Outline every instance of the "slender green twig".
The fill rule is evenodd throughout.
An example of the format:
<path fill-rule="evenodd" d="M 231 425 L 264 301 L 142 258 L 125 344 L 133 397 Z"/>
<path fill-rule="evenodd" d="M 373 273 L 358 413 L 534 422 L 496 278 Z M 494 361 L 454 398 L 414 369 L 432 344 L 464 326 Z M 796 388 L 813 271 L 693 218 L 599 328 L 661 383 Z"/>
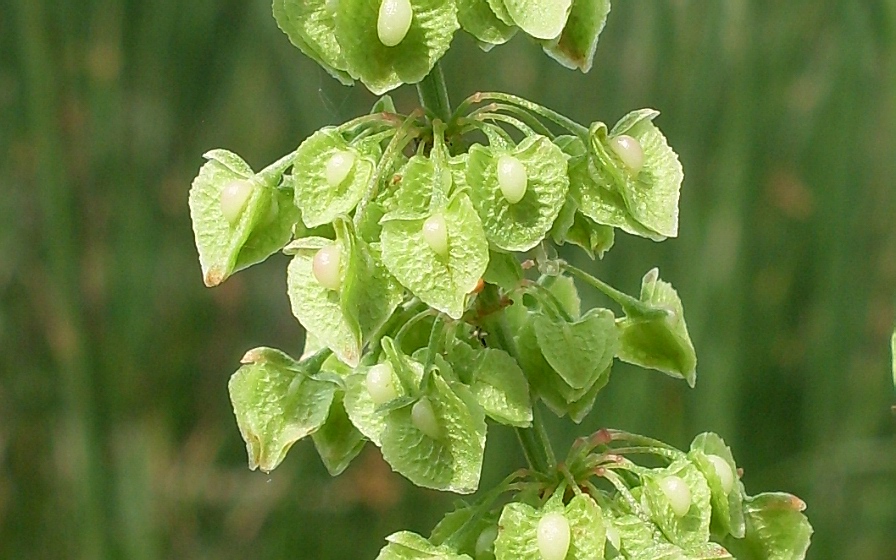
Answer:
<path fill-rule="evenodd" d="M 438 61 L 428 75 L 421 81 L 417 85 L 418 96 L 422 106 L 429 114 L 448 124 L 452 116 L 449 99 L 443 73 L 440 65 Z"/>
<path fill-rule="evenodd" d="M 354 223 L 356 227 L 360 224 L 369 203 L 376 197 L 384 174 L 411 139 L 417 136 L 418 132 L 411 129 L 419 115 L 416 110 L 407 117 L 386 148 L 370 180 L 365 196 L 358 205 L 354 217 Z"/>
<path fill-rule="evenodd" d="M 500 101 L 512 104 L 537 114 L 547 119 L 577 136 L 587 140 L 589 133 L 589 129 L 582 125 L 557 112 L 538 104 L 517 96 L 510 94 L 495 92 L 480 92 L 469 97 L 461 103 L 454 115 L 456 117 L 461 115 L 472 105 L 487 101 Z"/>
<path fill-rule="evenodd" d="M 588 273 L 574 266 L 567 263 L 562 263 L 562 268 L 566 271 L 581 279 L 592 286 L 596 288 L 622 307 L 624 312 L 628 315 L 633 315 L 645 319 L 660 319 L 668 316 L 668 312 L 663 309 L 653 307 L 635 298 L 616 289 Z"/>

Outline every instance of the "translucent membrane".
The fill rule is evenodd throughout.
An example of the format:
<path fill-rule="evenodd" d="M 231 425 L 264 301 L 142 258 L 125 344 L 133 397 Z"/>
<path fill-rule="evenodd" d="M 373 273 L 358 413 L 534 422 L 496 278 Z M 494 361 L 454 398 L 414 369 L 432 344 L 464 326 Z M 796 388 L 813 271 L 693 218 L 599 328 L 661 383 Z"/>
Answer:
<path fill-rule="evenodd" d="M 608 523 L 606 529 L 606 537 L 609 542 L 617 551 L 621 551 L 621 538 L 618 529 L 613 525 Z"/>
<path fill-rule="evenodd" d="M 321 248 L 315 255 L 312 262 L 312 273 L 320 285 L 329 290 L 338 290 L 341 285 L 341 247 L 335 243 Z"/>
<path fill-rule="evenodd" d="M 527 188 L 527 172 L 525 167 L 516 157 L 509 155 L 503 155 L 499 157 L 497 164 L 497 178 L 499 186 L 504 197 L 509 203 L 514 204 L 518 203 L 525 195 Z"/>
<path fill-rule="evenodd" d="M 254 189 L 253 185 L 250 181 L 237 179 L 226 184 L 221 192 L 220 199 L 220 205 L 222 213 L 227 221 L 232 225 L 237 223 Z"/>
<path fill-rule="evenodd" d="M 498 530 L 497 526 L 492 525 L 483 530 L 479 535 L 476 541 L 475 548 L 475 553 L 477 558 L 493 551 L 495 541 L 497 537 Z"/>
<path fill-rule="evenodd" d="M 413 17 L 413 11 L 410 0 L 383 0 L 379 9 L 377 25 L 377 32 L 380 42 L 387 47 L 393 47 L 401 43 L 409 31 Z"/>
<path fill-rule="evenodd" d="M 644 159 L 644 155 L 643 150 L 638 140 L 628 135 L 621 135 L 613 137 L 609 141 L 610 147 L 628 169 L 635 174 L 639 173 L 643 167 Z"/>
<path fill-rule="evenodd" d="M 566 556 L 568 552 L 570 544 L 570 527 L 567 519 L 562 513 L 556 512 L 551 512 L 542 517 L 537 526 L 537 543 L 539 551 L 543 560 L 563 560 Z"/>

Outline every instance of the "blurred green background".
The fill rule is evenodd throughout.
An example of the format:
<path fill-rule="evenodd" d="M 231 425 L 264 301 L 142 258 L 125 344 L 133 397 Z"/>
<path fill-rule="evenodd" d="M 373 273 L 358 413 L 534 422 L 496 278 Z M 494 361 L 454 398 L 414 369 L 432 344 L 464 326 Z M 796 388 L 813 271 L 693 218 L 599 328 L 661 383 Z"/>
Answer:
<path fill-rule="evenodd" d="M 207 149 L 226 146 L 259 168 L 287 153 L 316 128 L 365 112 L 374 98 L 360 87 L 343 88 L 293 48 L 276 27 L 267 1 L 0 0 L 0 477 L 0 558 L 64 559 L 374 558 L 386 535 L 403 527 L 426 532 L 451 504 L 452 496 L 416 489 L 388 469 L 371 446 L 341 478 L 330 479 L 306 441 L 271 476 L 249 471 L 225 387 L 244 350 L 264 343 L 298 354 L 303 334 L 285 299 L 285 257 L 279 255 L 211 290 L 203 289 L 187 212 L 187 191 Z M 788 490 L 805 499 L 816 534 L 809 558 L 896 559 L 896 440 L 888 346 L 896 298 L 896 6 L 893 0 L 685 1 L 628 0 L 616 2 L 590 75 L 563 70 L 522 37 L 486 55 L 460 35 L 443 63 L 454 101 L 478 90 L 504 90 L 530 97 L 584 122 L 614 121 L 629 110 L 649 105 L 664 112 L 657 121 L 681 156 L 686 171 L 679 238 L 660 244 L 619 235 L 616 249 L 590 268 L 625 291 L 636 292 L 641 275 L 654 265 L 679 289 L 700 360 L 696 390 L 655 373 L 619 367 L 591 417 L 572 432 L 560 421 L 550 426 L 560 448 L 577 435 L 608 425 L 639 431 L 685 447 L 699 431 L 716 430 L 734 447 L 749 491 Z M 491 429 L 483 483 L 492 483 L 523 462 L 510 432 Z M 413 87 L 394 93 L 400 108 L 415 104 Z"/>

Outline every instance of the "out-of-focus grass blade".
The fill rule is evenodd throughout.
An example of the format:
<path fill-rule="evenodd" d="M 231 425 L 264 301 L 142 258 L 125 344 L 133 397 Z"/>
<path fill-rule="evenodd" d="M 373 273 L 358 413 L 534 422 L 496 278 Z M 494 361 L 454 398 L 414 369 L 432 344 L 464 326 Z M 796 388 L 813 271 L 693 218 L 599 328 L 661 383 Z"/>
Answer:
<path fill-rule="evenodd" d="M 894 388 L 896 388 L 896 330 L 895 328 L 893 334 L 891 338 L 891 348 L 892 364 L 893 376 Z"/>

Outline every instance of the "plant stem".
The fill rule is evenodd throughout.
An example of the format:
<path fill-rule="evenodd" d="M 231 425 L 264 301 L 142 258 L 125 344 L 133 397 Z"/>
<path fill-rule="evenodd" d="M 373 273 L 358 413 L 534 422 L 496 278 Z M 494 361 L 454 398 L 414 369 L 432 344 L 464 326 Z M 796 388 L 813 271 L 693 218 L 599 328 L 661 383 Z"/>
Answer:
<path fill-rule="evenodd" d="M 417 89 L 420 102 L 424 109 L 435 117 L 448 124 L 452 114 L 446 85 L 441 67 L 438 61 L 429 74 L 421 81 L 417 85 Z"/>
<path fill-rule="evenodd" d="M 555 467 L 556 460 L 541 417 L 533 402 L 533 428 L 516 428 L 517 437 L 530 468 L 535 471 L 546 474 Z M 484 322 L 484 326 L 489 336 L 488 340 L 491 347 L 497 348 L 505 351 L 515 359 L 517 363 L 521 363 L 516 346 L 503 313 L 490 313 Z M 497 288 L 492 285 L 486 285 L 485 289 L 478 295 L 480 304 L 484 309 L 494 309 L 500 307 L 500 303 Z"/>
<path fill-rule="evenodd" d="M 628 315 L 635 315 L 645 319 L 660 319 L 666 317 L 669 313 L 665 310 L 654 307 L 622 292 L 582 270 L 565 262 L 561 267 L 566 271 L 577 277 L 599 290 L 622 307 L 624 312 Z"/>

